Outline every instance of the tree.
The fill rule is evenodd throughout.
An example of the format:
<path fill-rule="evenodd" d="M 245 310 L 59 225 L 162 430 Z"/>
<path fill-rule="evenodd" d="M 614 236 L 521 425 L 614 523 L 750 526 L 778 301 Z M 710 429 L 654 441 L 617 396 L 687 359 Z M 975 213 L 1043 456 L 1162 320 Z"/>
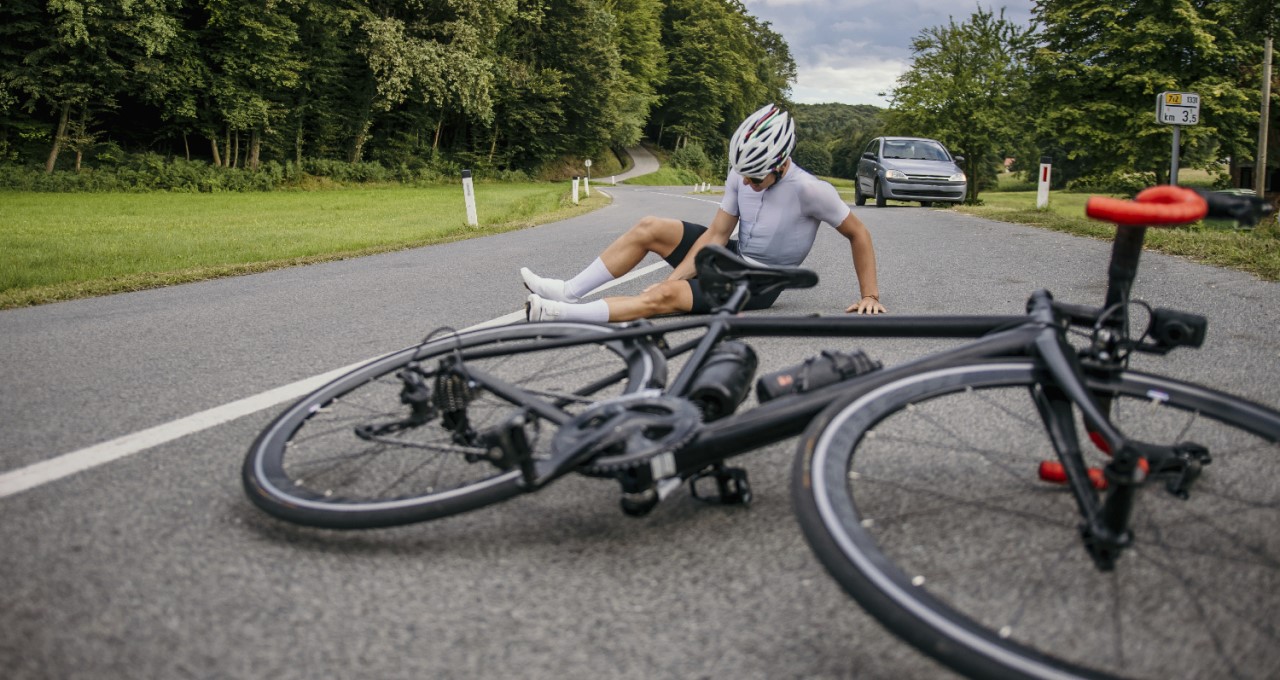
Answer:
<path fill-rule="evenodd" d="M 1232 28 L 1232 3 L 1209 0 L 1038 0 L 1036 10 L 1043 42 L 1033 57 L 1032 85 L 1039 107 L 1037 138 L 1041 149 L 1054 157 L 1055 173 L 1067 178 L 1137 170 L 1153 173 L 1158 182 L 1167 182 L 1171 128 L 1154 120 L 1155 96 L 1162 91 L 1189 91 L 1201 93 L 1201 123 L 1181 130 L 1188 159 L 1214 160 L 1224 155 L 1249 154 L 1251 121 L 1256 121 L 1256 96 L 1240 83 L 1239 68 L 1251 62 L 1256 47 L 1238 39 Z"/>
<path fill-rule="evenodd" d="M 46 173 L 54 170 L 62 146 L 66 143 L 74 109 L 78 110 L 78 119 L 87 125 L 94 112 L 113 108 L 119 95 L 125 91 L 132 68 L 139 60 L 165 51 L 175 32 L 175 21 L 166 0 L 139 0 L 127 3 L 83 3 L 73 0 L 51 0 L 46 4 L 17 0 L 0 18 L 15 22 L 8 27 L 25 53 L 19 61 L 6 56 L 3 78 L 7 98 L 24 98 L 23 108 L 33 113 L 43 106 L 51 109 L 58 120 L 46 164 Z M 79 136 L 90 134 L 85 128 Z"/>
<path fill-rule="evenodd" d="M 791 112 L 796 122 L 797 138 L 802 141 L 812 141 L 821 144 L 829 153 L 830 176 L 846 178 L 854 178 L 860 155 L 870 140 L 883 134 L 885 109 L 871 105 L 853 105 L 834 103 L 811 105 L 797 104 L 791 105 Z"/>
<path fill-rule="evenodd" d="M 439 0 L 435 2 L 411 2 L 382 8 L 362 23 L 365 39 L 359 49 L 368 62 L 371 76 L 365 97 L 366 101 L 356 127 L 351 160 L 360 160 L 371 129 L 374 115 L 398 110 L 399 115 L 412 121 L 435 120 L 432 150 L 439 148 L 441 134 L 448 121 L 465 134 L 475 122 L 486 128 L 494 121 L 494 86 L 498 64 L 494 45 L 517 5 L 516 0 Z"/>
<path fill-rule="evenodd" d="M 588 158 L 606 148 L 622 125 L 623 84 L 626 80 L 622 66 L 622 57 L 614 36 L 617 29 L 616 18 L 592 0 L 558 0 L 549 4 L 544 33 L 540 41 L 543 46 L 542 61 L 563 74 L 565 125 L 562 133 L 565 152 Z"/>
<path fill-rule="evenodd" d="M 340 0 L 300 0 L 296 14 L 298 41 L 295 51 L 299 64 L 297 85 L 288 95 L 285 118 L 289 133 L 282 137 L 282 150 L 292 147 L 292 158 L 300 166 L 305 156 L 329 158 L 347 156 L 350 152 L 350 122 L 367 112 L 367 94 L 373 90 L 372 79 L 367 62 L 355 47 L 361 40 L 360 23 L 373 15 L 367 5 Z"/>
<path fill-rule="evenodd" d="M 201 45 L 210 57 L 212 106 L 226 126 L 225 162 L 233 167 L 238 165 L 240 132 L 249 132 L 245 166 L 256 171 L 259 161 L 262 135 L 284 118 L 286 97 L 297 85 L 301 65 L 296 50 L 298 39 L 297 29 L 288 0 L 270 0 L 260 3 L 244 3 L 231 0 L 203 0 L 208 13 L 208 22 Z"/>
<path fill-rule="evenodd" d="M 832 172 L 832 155 L 825 145 L 817 141 L 805 140 L 798 140 L 792 156 L 799 165 L 815 175 L 830 176 Z"/>
<path fill-rule="evenodd" d="M 603 6 L 615 16 L 615 38 L 621 61 L 621 72 L 617 86 L 619 121 L 612 142 L 615 146 L 628 147 L 638 143 L 654 106 L 661 100 L 657 90 L 667 78 L 667 64 L 662 42 L 661 16 L 663 4 L 660 0 L 608 0 Z"/>
<path fill-rule="evenodd" d="M 1005 19 L 1003 9 L 998 16 L 979 7 L 966 23 L 957 24 L 952 18 L 947 26 L 927 28 L 912 41 L 913 61 L 909 70 L 901 76 L 893 93 L 888 128 L 890 133 L 936 138 L 965 159 L 968 176 L 968 201 L 976 203 L 983 181 L 994 177 L 996 164 L 1022 129 L 1026 79 L 1026 52 L 1031 42 L 1032 32 Z"/>
<path fill-rule="evenodd" d="M 106 148 L 173 153 L 222 166 L 255 168 L 263 160 L 341 159 L 415 170 L 429 162 L 533 170 L 567 156 L 587 158 L 610 146 L 634 145 L 648 129 L 675 145 L 703 140 L 716 163 L 724 143 L 740 119 L 767 101 L 783 102 L 796 71 L 787 44 L 769 25 L 752 18 L 740 0 L 258 0 L 4 0 L 0 2 L 0 162 L 42 160 L 50 170 L 67 148 L 88 159 L 106 159 Z M 207 138 L 207 144 L 191 144 L 190 136 Z"/>
<path fill-rule="evenodd" d="M 1277 157 L 1270 147 L 1277 146 L 1270 141 L 1274 115 L 1277 108 L 1272 106 L 1271 98 L 1276 89 L 1272 83 L 1277 71 L 1270 66 L 1274 58 L 1274 39 L 1280 32 L 1280 9 L 1274 0 L 1232 0 L 1233 4 L 1239 4 L 1238 10 L 1226 13 L 1227 18 L 1233 17 L 1237 20 L 1235 27 L 1241 39 L 1263 44 L 1259 73 L 1254 73 L 1253 69 L 1242 69 L 1246 72 L 1244 86 L 1249 87 L 1248 79 L 1251 75 L 1261 81 L 1260 94 L 1260 111 L 1256 151 L 1253 155 L 1254 161 L 1254 189 L 1260 196 L 1266 191 L 1268 170 Z"/>
<path fill-rule="evenodd" d="M 767 24 L 756 21 L 737 0 L 669 0 L 663 15 L 663 43 L 668 51 L 669 76 L 661 90 L 663 100 L 652 124 L 659 144 L 669 135 L 675 140 L 669 145 L 678 147 L 688 142 L 700 142 L 709 150 L 723 149 L 736 126 L 750 113 L 768 102 L 784 103 L 795 74 L 795 65 L 783 40 Z"/>

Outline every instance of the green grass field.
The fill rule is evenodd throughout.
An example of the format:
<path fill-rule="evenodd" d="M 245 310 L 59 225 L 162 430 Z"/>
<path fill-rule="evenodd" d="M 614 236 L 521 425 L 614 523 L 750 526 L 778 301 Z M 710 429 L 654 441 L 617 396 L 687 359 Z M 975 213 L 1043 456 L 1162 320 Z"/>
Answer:
<path fill-rule="evenodd" d="M 597 190 L 574 207 L 564 183 L 477 184 L 479 227 L 467 227 L 461 187 L 381 187 L 259 193 L 181 194 L 177 193 L 97 194 L 0 192 L 0 309 L 148 288 L 370 254 L 496 233 L 562 219 L 607 205 L 609 199 Z M 1280 280 L 1280 232 L 1275 221 L 1250 231 L 1208 226 L 1150 230 L 1147 247 L 1214 265 L 1246 270 L 1268 280 Z M 1035 209 L 1035 190 L 983 192 L 983 205 L 953 208 L 985 218 L 1031 225 L 1108 240 L 1114 237 L 1114 227 L 1084 217 L 1085 194 L 1052 192 L 1048 210 Z M 675 170 L 665 169 L 645 180 L 660 185 L 685 185 Z M 831 180 L 847 200 L 852 201 L 851 181 Z"/>
<path fill-rule="evenodd" d="M 1145 240 L 1146 248 L 1192 259 L 1208 264 L 1248 271 L 1270 281 L 1280 280 L 1280 233 L 1273 218 L 1270 222 L 1251 230 L 1237 229 L 1221 226 L 1196 225 L 1171 229 L 1149 229 Z M 984 192 L 980 197 L 984 204 L 980 206 L 961 206 L 954 209 L 989 219 L 1032 225 L 1064 232 L 1108 240 L 1114 239 L 1115 227 L 1111 224 L 1090 219 L 1083 212 L 1089 195 L 1051 191 L 1048 208 L 1041 210 L 1035 207 L 1036 191 L 1016 192 Z"/>
<path fill-rule="evenodd" d="M 599 192 L 573 206 L 565 184 L 476 184 L 478 228 L 465 226 L 465 205 L 461 187 L 395 187 L 296 192 L 190 194 L 169 193 L 101 194 L 0 192 L 0 309 L 153 287 L 375 253 L 490 234 L 560 219 L 607 205 L 608 199 Z"/>
<path fill-rule="evenodd" d="M 622 183 L 626 184 L 648 186 L 692 186 L 700 182 L 696 174 L 692 172 L 671 167 L 663 167 L 656 172 L 627 179 Z"/>

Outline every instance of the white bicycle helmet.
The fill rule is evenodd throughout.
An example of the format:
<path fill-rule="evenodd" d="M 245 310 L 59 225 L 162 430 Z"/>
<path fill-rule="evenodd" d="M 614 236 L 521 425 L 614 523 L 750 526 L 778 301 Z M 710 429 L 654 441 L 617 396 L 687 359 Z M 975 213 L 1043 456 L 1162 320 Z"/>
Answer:
<path fill-rule="evenodd" d="M 764 177 L 782 165 L 789 157 L 795 145 L 794 124 L 787 112 L 770 103 L 754 112 L 741 123 L 731 139 L 729 152 L 730 166 L 733 171 L 745 177 L 754 178 Z"/>

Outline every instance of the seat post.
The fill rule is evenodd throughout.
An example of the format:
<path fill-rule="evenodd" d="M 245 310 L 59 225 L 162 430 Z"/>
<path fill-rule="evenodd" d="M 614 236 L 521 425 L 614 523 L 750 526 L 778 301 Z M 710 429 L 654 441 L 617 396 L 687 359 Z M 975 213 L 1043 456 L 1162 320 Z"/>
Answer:
<path fill-rule="evenodd" d="M 1105 303 L 1106 309 L 1118 304 L 1127 303 L 1130 297 L 1131 288 L 1136 274 L 1147 227 L 1141 226 L 1119 225 L 1116 238 L 1114 242 L 1108 272 L 1108 286 Z M 1115 317 L 1115 322 L 1119 321 L 1120 317 Z"/>

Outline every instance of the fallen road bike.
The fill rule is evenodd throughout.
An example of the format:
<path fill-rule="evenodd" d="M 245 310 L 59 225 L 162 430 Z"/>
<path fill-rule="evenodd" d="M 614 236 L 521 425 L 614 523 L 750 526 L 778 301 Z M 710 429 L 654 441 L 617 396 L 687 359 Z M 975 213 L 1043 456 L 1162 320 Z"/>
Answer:
<path fill-rule="evenodd" d="M 243 466 L 244 490 L 259 508 L 290 523 L 339 529 L 393 526 L 463 513 L 537 490 L 570 473 L 617 481 L 626 513 L 642 516 L 683 486 L 708 503 L 745 504 L 752 500 L 748 474 L 726 460 L 800 434 L 792 484 L 797 517 L 817 557 L 846 591 L 893 633 L 955 670 L 974 677 L 1180 677 L 1207 664 L 1219 677 L 1277 677 L 1280 657 L 1280 474 L 1269 474 L 1280 455 L 1280 411 L 1224 392 L 1129 368 L 1131 356 L 1202 346 L 1208 327 L 1204 316 L 1151 306 L 1130 296 L 1147 227 L 1191 223 L 1211 214 L 1256 221 L 1270 209 L 1259 200 L 1156 186 L 1129 202 L 1093 197 L 1087 212 L 1118 224 L 1103 305 L 1066 304 L 1042 289 L 1030 295 L 1025 316 L 770 317 L 737 314 L 751 294 L 817 284 L 812 271 L 759 267 L 713 245 L 698 253 L 698 275 L 713 303 L 713 315 L 614 326 L 563 322 L 526 323 L 459 333 L 443 329 L 418 344 L 375 360 L 307 396 L 278 416 L 253 443 Z M 859 351 L 828 350 L 803 363 L 757 377 L 758 357 L 746 338 L 952 338 L 966 343 L 888 368 Z M 756 404 L 742 409 L 755 379 Z"/>

